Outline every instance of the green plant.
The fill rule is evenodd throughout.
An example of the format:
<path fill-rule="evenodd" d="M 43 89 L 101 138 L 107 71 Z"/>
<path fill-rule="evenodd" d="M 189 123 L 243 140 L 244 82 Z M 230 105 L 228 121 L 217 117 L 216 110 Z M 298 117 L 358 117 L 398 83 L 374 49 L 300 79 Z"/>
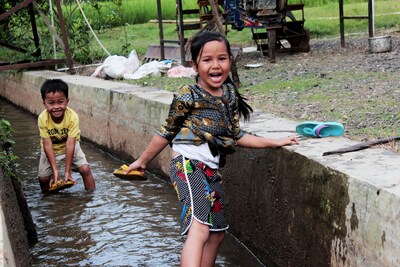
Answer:
<path fill-rule="evenodd" d="M 94 0 L 90 1 L 82 1 L 81 6 L 91 26 L 104 47 L 112 54 L 126 55 L 134 48 L 140 57 L 144 55 L 149 44 L 159 44 L 159 31 L 157 23 L 147 23 L 151 20 L 157 19 L 157 1 L 130 0 L 121 0 L 103 1 Z M 102 61 L 106 55 L 93 36 L 83 18 L 76 0 L 63 0 L 63 12 L 68 30 L 70 47 L 74 62 L 78 64 L 91 63 Z M 305 27 L 311 32 L 311 38 L 319 38 L 339 36 L 339 6 L 337 0 L 289 0 L 289 3 L 305 3 Z M 29 52 L 24 55 L 0 46 L 0 60 L 5 61 L 32 60 L 36 51 L 32 39 L 26 11 L 22 9 L 7 20 L 0 23 L 0 40 L 12 40 L 11 44 L 26 48 Z M 393 11 L 400 9 L 400 0 L 376 0 L 375 7 L 375 25 L 377 30 L 399 26 L 398 17 Z M 42 58 L 53 58 L 52 37 L 40 16 L 36 16 L 40 33 Z M 344 0 L 344 15 L 349 16 L 368 15 L 368 0 Z M 243 47 L 253 44 L 251 31 L 247 29 L 239 32 L 229 29 L 228 38 L 233 46 Z M 345 20 L 345 34 L 368 32 L 367 20 Z M 176 0 L 162 0 L 162 14 L 164 20 L 174 20 L 176 16 Z M 178 40 L 175 23 L 164 23 L 164 40 Z M 196 0 L 183 0 L 184 9 L 193 9 L 198 8 Z M 0 11 L 9 9 L 16 0 L 5 0 L 4 4 L 0 4 Z M 42 11 L 48 14 L 50 9 L 47 1 L 40 1 L 39 4 Z M 59 48 L 56 53 L 58 58 L 64 57 L 63 51 Z M 193 32 L 185 32 L 185 37 L 190 37 Z M 299 18 L 300 14 L 295 12 L 294 15 Z"/>
<path fill-rule="evenodd" d="M 0 23 L 0 41 L 4 42 L 12 47 L 16 47 L 18 49 L 14 50 L 8 49 L 3 52 L 0 49 L 0 54 L 5 53 L 6 57 L 3 57 L 0 59 L 6 58 L 7 61 L 12 62 L 16 62 L 22 60 L 29 60 L 38 59 L 39 51 L 34 45 L 32 33 L 29 22 L 30 18 L 29 16 L 28 9 L 25 8 L 20 10 L 4 19 Z M 0 14 L 12 8 L 19 1 L 12 0 L 8 0 L 0 4 Z M 23 51 L 25 48 L 26 52 L 22 52 L 14 53 L 19 50 Z"/>
<path fill-rule="evenodd" d="M 5 119 L 1 118 L 0 121 L 0 141 L 1 145 L 0 160 L 0 165 L 3 171 L 4 176 L 7 177 L 16 177 L 16 175 L 15 171 L 13 167 L 13 162 L 19 158 L 17 156 L 13 154 L 12 150 L 10 149 L 12 145 L 16 142 L 12 139 L 12 133 L 11 135 L 12 130 L 11 123 Z"/>

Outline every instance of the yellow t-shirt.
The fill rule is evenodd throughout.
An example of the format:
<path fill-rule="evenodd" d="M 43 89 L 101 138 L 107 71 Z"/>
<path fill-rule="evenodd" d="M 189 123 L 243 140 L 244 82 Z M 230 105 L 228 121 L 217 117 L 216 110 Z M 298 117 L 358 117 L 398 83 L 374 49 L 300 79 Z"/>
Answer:
<path fill-rule="evenodd" d="M 43 138 L 50 138 L 53 144 L 54 154 L 61 154 L 65 153 L 66 147 L 66 142 L 68 137 L 75 138 L 78 142 L 80 139 L 79 118 L 76 112 L 71 109 L 67 106 L 62 122 L 58 124 L 53 121 L 49 113 L 45 110 L 39 115 L 38 120 L 38 124 L 41 140 L 41 147 L 43 152 Z"/>

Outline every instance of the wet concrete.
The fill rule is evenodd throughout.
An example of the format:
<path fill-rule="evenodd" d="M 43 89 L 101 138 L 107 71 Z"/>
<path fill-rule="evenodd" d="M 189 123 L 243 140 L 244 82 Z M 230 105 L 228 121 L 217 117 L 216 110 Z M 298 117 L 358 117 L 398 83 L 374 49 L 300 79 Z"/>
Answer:
<path fill-rule="evenodd" d="M 229 218 L 236 217 L 238 224 L 231 232 L 248 245 L 251 250 L 257 255 L 261 255 L 260 260 L 270 266 L 331 266 L 331 249 L 332 241 L 336 238 L 344 239 L 347 233 L 346 224 L 346 208 L 349 202 L 347 178 L 338 173 L 332 177 L 332 170 L 315 162 L 298 160 L 294 154 L 281 149 L 267 154 L 257 150 L 247 151 L 238 151 L 233 157 L 235 162 L 246 162 L 248 168 L 244 169 L 233 167 L 227 170 L 225 176 L 236 175 L 243 178 L 233 183 L 226 183 L 226 189 Z M 248 169 L 253 170 L 251 178 L 246 175 Z M 232 196 L 232 192 L 242 191 L 242 193 Z M 283 179 L 287 175 L 295 177 L 292 179 Z M 255 225 L 255 227 L 245 227 L 249 224 Z M 278 158 L 285 158 L 285 161 L 279 161 Z M 235 229 L 246 229 L 240 232 Z M 276 165 L 271 162 L 281 162 Z M 263 168 L 256 168 L 259 164 Z M 291 162 L 290 166 L 285 162 Z M 255 238 L 254 233 L 259 235 Z"/>

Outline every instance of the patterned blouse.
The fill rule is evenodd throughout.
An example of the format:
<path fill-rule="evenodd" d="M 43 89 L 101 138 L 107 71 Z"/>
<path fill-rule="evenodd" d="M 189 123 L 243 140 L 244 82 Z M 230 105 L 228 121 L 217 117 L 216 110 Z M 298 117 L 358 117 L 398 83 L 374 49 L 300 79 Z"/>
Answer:
<path fill-rule="evenodd" d="M 213 96 L 201 88 L 196 84 L 192 85 L 184 85 L 174 96 L 166 122 L 156 133 L 165 138 L 171 143 L 180 144 L 192 144 L 199 145 L 208 142 L 211 151 L 214 156 L 220 154 L 229 154 L 234 152 L 235 143 L 239 139 L 246 133 L 240 129 L 239 120 L 238 103 L 234 88 L 232 84 L 226 84 L 222 85 L 223 96 L 219 97 Z"/>

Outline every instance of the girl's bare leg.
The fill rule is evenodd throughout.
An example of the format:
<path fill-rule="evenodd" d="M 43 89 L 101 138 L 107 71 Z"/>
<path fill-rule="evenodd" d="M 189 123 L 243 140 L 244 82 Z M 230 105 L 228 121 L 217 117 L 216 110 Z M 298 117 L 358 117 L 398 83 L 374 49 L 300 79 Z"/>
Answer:
<path fill-rule="evenodd" d="M 201 265 L 201 267 L 213 267 L 215 263 L 219 248 L 225 236 L 225 232 L 221 231 L 222 232 L 210 232 L 209 237 L 204 247 L 203 251 L 203 255 Z"/>
<path fill-rule="evenodd" d="M 203 251 L 206 243 L 210 235 L 209 226 L 201 223 L 194 219 L 191 225 L 188 233 L 187 238 L 183 247 L 181 255 L 181 262 L 180 267 L 200 267 L 203 256 Z"/>

